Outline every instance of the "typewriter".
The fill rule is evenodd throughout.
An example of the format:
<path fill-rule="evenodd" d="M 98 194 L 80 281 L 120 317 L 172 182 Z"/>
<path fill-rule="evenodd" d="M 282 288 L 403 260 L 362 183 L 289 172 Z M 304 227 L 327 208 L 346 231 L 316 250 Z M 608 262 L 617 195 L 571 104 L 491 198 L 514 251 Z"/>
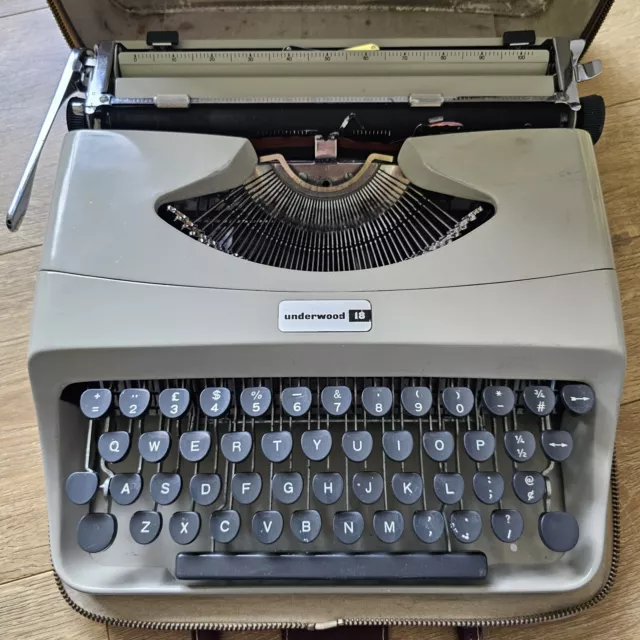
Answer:
<path fill-rule="evenodd" d="M 550 34 L 517 28 L 496 37 L 440 37 L 434 25 L 426 38 L 384 37 L 365 47 L 355 38 L 208 39 L 204 23 L 184 35 L 174 14 L 163 14 L 162 31 L 137 2 L 109 39 L 94 40 L 98 22 L 85 16 L 97 6 L 112 20 L 115 4 L 51 3 L 73 49 L 47 120 L 66 104 L 69 132 L 64 141 L 35 297 L 29 366 L 44 459 L 53 564 L 62 582 L 74 591 L 99 596 L 217 596 L 257 593 L 337 595 L 346 602 L 355 594 L 494 597 L 573 593 L 600 580 L 611 547 L 610 477 L 625 358 L 616 276 L 593 148 L 605 122 L 602 98 L 578 94 L 578 84 L 600 73 L 599 61 L 582 62 L 584 26 L 565 23 Z M 7 220 L 14 230 L 24 214 L 45 126 Z M 404 13 L 404 20 L 430 24 L 416 11 Z M 604 4 L 578 2 L 586 16 Z M 536 25 L 535 19 L 514 18 L 507 25 Z M 272 12 L 257 12 L 268 31 Z"/>

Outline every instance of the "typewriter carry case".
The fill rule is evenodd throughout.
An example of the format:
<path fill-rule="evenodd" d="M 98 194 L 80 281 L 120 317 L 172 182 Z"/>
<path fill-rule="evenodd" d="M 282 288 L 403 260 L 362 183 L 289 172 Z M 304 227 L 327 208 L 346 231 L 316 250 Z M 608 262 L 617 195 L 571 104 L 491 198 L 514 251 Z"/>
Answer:
<path fill-rule="evenodd" d="M 601 0 L 530 0 L 474 2 L 423 0 L 402 5 L 346 0 L 338 5 L 252 0 L 48 0 L 68 44 L 97 52 L 70 60 L 69 70 L 87 90 L 85 100 L 72 97 L 35 301 L 29 365 L 44 458 L 53 566 L 62 595 L 75 610 L 99 622 L 155 629 L 323 629 L 344 625 L 491 626 L 540 622 L 578 613 L 603 599 L 613 584 L 619 551 L 618 506 L 612 455 L 625 361 L 617 282 L 593 147 L 602 123 L 601 102 L 579 101 L 576 86 L 599 70 L 579 60 L 613 3 Z M 489 57 L 497 65 L 485 76 L 473 76 Z M 349 65 L 381 64 L 369 77 Z M 224 71 L 201 71 L 223 59 Z M 311 156 L 297 150 L 313 139 Z M 395 115 L 408 92 L 407 111 Z M 416 64 L 432 69 L 422 79 Z M 451 93 L 463 82 L 469 94 Z M 551 81 L 554 99 L 543 98 Z"/>

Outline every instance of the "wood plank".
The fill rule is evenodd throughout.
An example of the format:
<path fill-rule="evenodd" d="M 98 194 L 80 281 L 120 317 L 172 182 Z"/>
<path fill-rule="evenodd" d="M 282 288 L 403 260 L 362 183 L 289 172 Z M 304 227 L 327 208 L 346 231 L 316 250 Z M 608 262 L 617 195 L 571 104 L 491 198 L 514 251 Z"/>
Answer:
<path fill-rule="evenodd" d="M 46 0 L 0 0 L 0 18 L 17 14 L 35 11 L 40 9 L 47 8 Z"/>
<path fill-rule="evenodd" d="M 51 568 L 48 541 L 48 528 L 41 457 L 35 415 L 26 370 L 27 339 L 23 338 L 3 344 L 0 350 L 0 404 L 3 408 L 0 419 L 0 464 L 3 480 L 0 484 L 0 539 L 2 543 L 0 550 L 0 584 L 46 571 Z"/>
<path fill-rule="evenodd" d="M 87 640 L 108 640 L 106 625 L 95 623 L 74 612 L 61 597 L 54 581 L 52 571 L 0 586 L 0 623 L 3 640 Z"/>
<path fill-rule="evenodd" d="M 0 218 L 5 216 L 63 68 L 69 51 L 49 11 L 41 10 L 2 18 L 0 25 L 0 85 L 2 89 L 2 102 L 0 110 Z M 0 253 L 41 244 L 46 223 L 61 140 L 66 130 L 63 114 L 59 115 L 42 156 L 31 199 L 30 209 L 19 233 L 0 232 Z M 46 55 L 41 53 L 42 47 L 46 47 Z"/>
<path fill-rule="evenodd" d="M 599 58 L 603 61 L 603 73 L 598 77 L 581 85 L 581 95 L 598 94 L 604 96 L 609 107 L 640 98 L 640 83 L 635 80 L 640 59 L 637 37 L 640 27 L 640 3 L 634 0 L 616 0 L 607 18 L 602 26 L 584 59 L 589 60 Z"/>

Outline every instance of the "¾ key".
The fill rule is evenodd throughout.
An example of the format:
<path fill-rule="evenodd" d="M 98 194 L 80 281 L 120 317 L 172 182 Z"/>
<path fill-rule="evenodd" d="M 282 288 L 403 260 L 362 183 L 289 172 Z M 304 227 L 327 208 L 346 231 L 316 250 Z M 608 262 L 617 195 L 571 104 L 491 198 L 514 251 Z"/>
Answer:
<path fill-rule="evenodd" d="M 541 385 L 537 386 L 533 385 L 525 388 L 523 392 L 523 401 L 528 410 L 534 415 L 541 417 L 551 414 L 555 406 L 556 398 L 554 391 L 548 386 Z"/>

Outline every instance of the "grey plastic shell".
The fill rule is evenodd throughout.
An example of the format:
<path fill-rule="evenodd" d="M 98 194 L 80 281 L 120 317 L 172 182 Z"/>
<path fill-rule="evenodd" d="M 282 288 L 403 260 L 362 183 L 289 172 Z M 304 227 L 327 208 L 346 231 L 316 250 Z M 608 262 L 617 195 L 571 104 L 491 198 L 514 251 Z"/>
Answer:
<path fill-rule="evenodd" d="M 263 588 L 267 593 L 408 593 L 431 594 L 547 593 L 577 590 L 598 574 L 605 544 L 610 470 L 625 363 L 619 296 L 593 152 L 587 135 L 576 131 L 538 131 L 467 134 L 408 141 L 399 160 L 408 178 L 425 187 L 462 195 L 472 191 L 487 195 L 498 207 L 494 219 L 449 247 L 393 267 L 345 274 L 298 273 L 254 265 L 203 247 L 157 218 L 154 207 L 164 199 L 233 186 L 248 176 L 256 159 L 247 141 L 184 134 L 92 132 L 71 133 L 65 142 L 34 308 L 29 365 L 44 458 L 53 563 L 61 578 L 74 589 L 99 594 L 191 594 L 195 588 L 177 582 L 170 573 L 178 546 L 164 540 L 158 550 L 164 561 L 143 571 L 124 553 L 121 566 L 104 566 L 99 555 L 89 556 L 77 548 L 73 527 L 79 508 L 64 498 L 64 480 L 84 446 L 85 425 L 76 408 L 59 400 L 62 389 L 73 381 L 195 377 L 415 375 L 582 380 L 592 385 L 598 398 L 595 411 L 584 417 L 569 417 L 575 440 L 574 454 L 563 466 L 567 509 L 577 517 L 582 532 L 578 546 L 550 567 L 514 571 L 507 566 L 493 566 L 488 582 L 479 586 Z M 369 299 L 373 310 L 373 328 L 367 333 L 281 333 L 278 329 L 278 303 L 290 298 Z M 260 593 L 260 589 L 197 587 L 197 594 Z"/>
<path fill-rule="evenodd" d="M 273 268 L 244 261 L 197 243 L 158 218 L 155 208 L 163 202 L 233 188 L 248 178 L 258 159 L 248 140 L 205 135 L 140 131 L 76 131 L 65 136 L 42 264 L 45 270 L 144 282 L 255 291 L 347 291 L 406 290 L 512 281 L 614 267 L 607 223 L 590 134 L 574 129 L 470 132 L 410 139 L 402 147 L 398 162 L 407 177 L 418 186 L 457 196 L 487 200 L 496 205 L 495 217 L 468 236 L 432 253 L 388 267 L 345 273 L 313 273 Z"/>

